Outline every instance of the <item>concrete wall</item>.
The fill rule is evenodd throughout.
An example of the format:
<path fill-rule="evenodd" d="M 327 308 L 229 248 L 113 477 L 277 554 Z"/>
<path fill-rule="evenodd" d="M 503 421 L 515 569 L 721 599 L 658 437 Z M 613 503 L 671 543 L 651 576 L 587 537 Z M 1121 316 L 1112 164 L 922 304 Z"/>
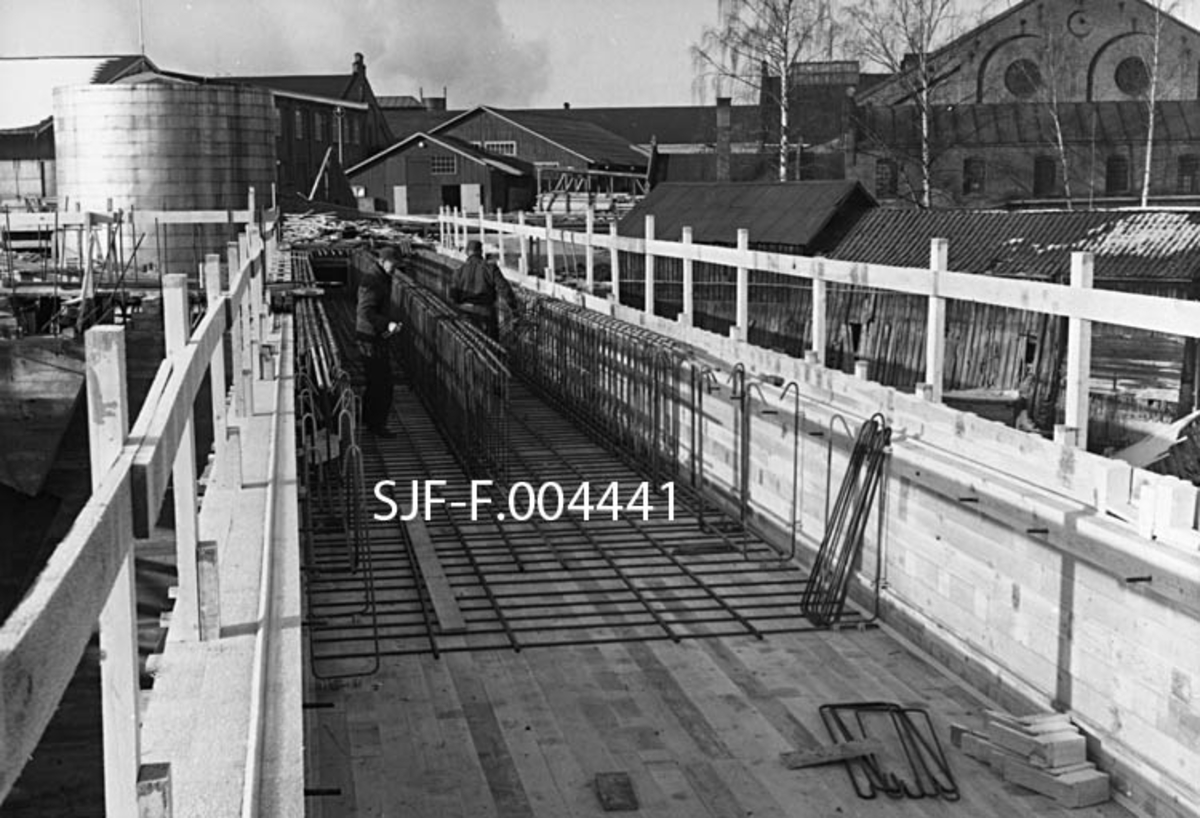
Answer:
<path fill-rule="evenodd" d="M 1191 485 L 1130 470 L 1125 466 L 834 371 L 708 333 L 509 271 L 513 279 L 692 344 L 727 364 L 741 360 L 751 372 L 798 381 L 804 396 L 805 431 L 830 430 L 833 416 L 845 415 L 854 431 L 862 419 L 879 410 L 889 416 L 894 432 L 881 538 L 871 522 L 859 577 L 859 600 L 866 599 L 878 549 L 882 549 L 884 623 L 906 635 L 1004 707 L 1017 711 L 1054 707 L 1067 710 L 1089 735 L 1090 754 L 1113 775 L 1115 797 L 1143 814 L 1162 817 L 1200 815 L 1200 621 L 1200 533 L 1195 530 L 1196 490 Z M 763 386 L 779 414 L 751 419 L 751 512 L 756 523 L 784 543 L 790 518 L 793 429 L 790 402 L 777 403 L 778 388 Z M 705 401 L 703 456 L 708 477 L 730 491 L 738 459 L 735 410 L 726 387 Z M 808 436 L 801 468 L 803 560 L 810 560 L 822 534 L 826 486 L 826 439 Z M 831 490 L 835 495 L 848 452 L 848 437 L 834 421 Z M 690 418 L 683 412 L 684 464 Z"/>
<path fill-rule="evenodd" d="M 47 198 L 56 196 L 55 164 L 54 160 L 30 159 L 0 159 L 0 205 L 24 208 L 26 198 Z"/>

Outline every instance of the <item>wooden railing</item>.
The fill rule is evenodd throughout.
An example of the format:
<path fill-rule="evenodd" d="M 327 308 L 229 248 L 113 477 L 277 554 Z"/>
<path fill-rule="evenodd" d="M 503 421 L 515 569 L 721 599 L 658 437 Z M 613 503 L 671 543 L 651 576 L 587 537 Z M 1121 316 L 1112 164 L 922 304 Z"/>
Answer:
<path fill-rule="evenodd" d="M 197 576 L 198 522 L 193 406 L 207 372 L 212 373 L 216 463 L 224 461 L 227 429 L 224 361 L 227 343 L 232 343 L 232 411 L 236 418 L 253 414 L 253 370 L 264 331 L 264 280 L 276 238 L 262 236 L 253 212 L 239 241 L 228 244 L 229 287 L 222 290 L 219 255 L 208 255 L 201 270 L 207 293 L 207 313 L 192 332 L 186 275 L 167 275 L 163 281 L 165 356 L 132 431 L 128 427 L 123 327 L 98 326 L 85 333 L 92 495 L 33 586 L 0 630 L 0 803 L 7 796 L 59 704 L 98 621 L 100 634 L 106 809 L 111 816 L 138 815 L 139 737 L 139 681 L 136 598 L 133 567 L 133 538 L 149 536 L 172 478 L 179 589 L 170 625 L 173 639 L 200 640 L 211 637 L 200 615 L 204 592 Z M 170 216 L 186 223 L 187 213 Z M 84 214 L 87 225 L 96 214 Z"/>

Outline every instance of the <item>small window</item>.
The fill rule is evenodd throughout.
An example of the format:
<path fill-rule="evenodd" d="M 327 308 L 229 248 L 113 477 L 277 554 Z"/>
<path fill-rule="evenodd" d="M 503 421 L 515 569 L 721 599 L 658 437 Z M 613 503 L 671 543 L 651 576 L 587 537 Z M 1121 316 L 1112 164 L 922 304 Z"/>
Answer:
<path fill-rule="evenodd" d="M 276 139 L 281 139 L 283 135 L 283 117 L 282 112 L 277 110 L 273 118 L 273 123 L 274 135 Z"/>
<path fill-rule="evenodd" d="M 1200 156 L 1191 154 L 1180 156 L 1178 162 L 1178 177 L 1177 188 L 1179 193 L 1190 194 L 1200 193 Z"/>
<path fill-rule="evenodd" d="M 328 139 L 327 128 L 327 118 L 324 112 L 314 112 L 314 140 L 325 143 Z"/>
<path fill-rule="evenodd" d="M 875 165 L 875 193 L 877 197 L 895 198 L 898 194 L 898 170 L 895 162 L 887 159 L 877 159 Z"/>
<path fill-rule="evenodd" d="M 970 157 L 964 160 L 963 171 L 963 193 L 967 195 L 984 193 L 986 184 L 986 163 L 983 158 L 975 157 Z"/>
<path fill-rule="evenodd" d="M 516 156 L 516 141 L 485 141 L 482 145 L 483 150 L 497 155 L 508 156 Z"/>
<path fill-rule="evenodd" d="M 1041 156 L 1035 158 L 1034 163 L 1033 196 L 1038 197 L 1044 197 L 1053 195 L 1057 185 L 1057 168 L 1053 157 Z"/>
<path fill-rule="evenodd" d="M 434 155 L 430 157 L 430 170 L 431 174 L 446 175 L 452 175 L 457 173 L 457 157 L 453 155 Z"/>
<path fill-rule="evenodd" d="M 1004 80 L 1007 90 L 1013 95 L 1019 98 L 1027 98 L 1036 93 L 1042 84 L 1042 78 L 1039 67 L 1032 60 L 1021 58 L 1011 63 L 1005 71 Z"/>
<path fill-rule="evenodd" d="M 305 138 L 304 117 L 304 112 L 300 109 L 296 109 L 294 113 L 294 138 L 297 140 L 302 140 Z"/>
<path fill-rule="evenodd" d="M 1130 184 L 1130 170 L 1128 158 L 1122 156 L 1111 156 L 1106 160 L 1105 177 L 1105 195 L 1116 195 L 1128 193 Z"/>

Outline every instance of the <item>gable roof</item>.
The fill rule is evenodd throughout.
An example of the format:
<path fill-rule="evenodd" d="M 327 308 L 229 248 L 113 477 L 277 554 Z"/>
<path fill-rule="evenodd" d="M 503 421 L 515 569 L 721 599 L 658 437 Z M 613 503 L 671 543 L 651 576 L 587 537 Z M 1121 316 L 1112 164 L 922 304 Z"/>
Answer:
<path fill-rule="evenodd" d="M 859 262 L 918 267 L 928 266 L 931 238 L 948 238 L 949 269 L 962 272 L 1062 281 L 1069 275 L 1070 253 L 1077 250 L 1095 253 L 1095 281 L 1151 281 L 1161 284 L 1192 281 L 1200 271 L 1200 211 L 995 211 L 895 209 L 880 208 L 864 214 L 829 255 L 833 258 Z"/>
<path fill-rule="evenodd" d="M 619 233 L 626 236 L 644 237 L 644 216 L 655 215 L 655 235 L 669 239 L 678 239 L 684 226 L 692 227 L 694 242 L 735 245 L 738 228 L 748 229 L 752 246 L 787 246 L 811 251 L 828 245 L 847 224 L 863 212 L 875 207 L 875 202 L 859 183 L 850 181 L 780 182 L 669 182 L 658 185 L 621 220 Z M 835 226 L 835 216 L 844 223 Z"/>
<path fill-rule="evenodd" d="M 300 94 L 331 99 L 344 99 L 351 88 L 355 78 L 353 74 L 338 74 L 336 75 L 287 75 L 265 76 L 239 76 L 221 77 L 222 80 L 233 83 L 255 85 L 287 93 Z"/>
<path fill-rule="evenodd" d="M 62 86 L 111 83 L 137 72 L 157 69 L 153 62 L 142 54 L 69 58 L 19 58 L 0 60 L 0 128 L 26 127 L 42 121 L 53 114 L 53 89 Z"/>
<path fill-rule="evenodd" d="M 1011 17 L 1024 12 L 1031 6 L 1041 4 L 1045 0 L 1022 0 L 956 37 L 929 55 L 929 60 L 935 67 L 935 78 L 932 85 L 937 85 L 943 72 L 937 70 L 937 64 L 965 44 L 974 40 L 981 31 L 996 25 Z M 887 94 L 907 75 L 917 70 L 916 69 L 892 74 L 860 91 L 857 97 L 858 103 L 867 105 L 878 104 L 873 99 Z M 1162 16 L 1194 36 L 1200 36 L 1200 31 L 1164 10 Z M 1154 11 L 1154 6 L 1145 0 L 1131 0 L 1147 10 Z"/>
<path fill-rule="evenodd" d="M 716 110 L 714 106 L 632 106 L 628 107 L 540 109 L 527 109 L 511 112 L 515 114 L 528 114 L 589 122 L 623 138 L 632 144 L 647 145 L 654 139 L 660 144 L 712 144 L 716 137 Z M 757 105 L 731 105 L 731 129 L 734 134 L 752 134 L 756 137 L 761 127 L 761 111 Z"/>
<path fill-rule="evenodd" d="M 345 174 L 349 177 L 369 168 L 392 155 L 404 151 L 422 139 L 433 143 L 475 162 L 514 176 L 533 176 L 533 165 L 516 157 L 500 156 L 490 153 L 453 136 L 418 132 L 402 140 L 346 169 Z"/>
<path fill-rule="evenodd" d="M 566 119 L 540 112 L 503 110 L 481 105 L 439 124 L 432 132 L 439 133 L 449 131 L 470 117 L 482 115 L 493 116 L 532 133 L 579 157 L 590 164 L 601 167 L 645 168 L 648 159 L 647 155 L 637 150 L 625 139 L 589 122 Z"/>
<path fill-rule="evenodd" d="M 397 139 L 404 139 L 417 132 L 430 132 L 436 130 L 440 125 L 465 113 L 463 110 L 431 110 L 423 107 L 409 108 L 383 107 L 383 116 L 392 132 Z"/>

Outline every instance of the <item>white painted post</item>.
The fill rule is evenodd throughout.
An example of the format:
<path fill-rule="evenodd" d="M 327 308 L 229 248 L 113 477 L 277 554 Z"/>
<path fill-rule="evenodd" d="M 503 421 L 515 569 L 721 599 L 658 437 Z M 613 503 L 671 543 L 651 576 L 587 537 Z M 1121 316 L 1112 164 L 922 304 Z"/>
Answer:
<path fill-rule="evenodd" d="M 233 391 L 233 412 L 236 417 L 246 417 L 248 413 L 246 403 L 246 385 L 244 381 L 244 364 L 243 353 L 245 342 L 242 315 L 239 303 L 232 303 L 230 312 L 232 321 L 230 329 L 232 349 L 231 360 Z M 232 288 L 240 268 L 239 248 L 236 242 L 228 242 L 227 247 L 227 263 L 229 283 Z"/>
<path fill-rule="evenodd" d="M 486 247 L 487 242 L 486 237 L 486 224 L 485 220 L 486 216 L 486 210 L 481 202 L 478 217 L 479 235 L 479 239 L 481 247 Z"/>
<path fill-rule="evenodd" d="M 681 232 L 681 240 L 684 247 L 685 256 L 682 261 L 682 290 L 683 308 L 680 318 L 686 326 L 690 327 L 694 326 L 694 260 L 690 257 L 693 241 L 693 228 L 689 226 L 684 226 Z"/>
<path fill-rule="evenodd" d="M 1091 322 L 1083 319 L 1068 318 L 1066 394 L 1064 423 L 1075 430 L 1075 446 L 1086 450 L 1088 433 L 1090 364 L 1091 352 Z M 1090 253 L 1072 251 L 1071 258 L 1070 285 L 1075 288 L 1088 289 L 1093 287 L 1094 256 Z"/>
<path fill-rule="evenodd" d="M 129 547 L 100 616 L 100 657 L 106 815 L 137 815 L 137 785 L 140 756 L 139 710 L 140 698 L 136 594 L 132 532 L 123 532 Z M 85 332 L 86 384 L 89 425 L 89 449 L 93 491 L 98 488 L 125 444 L 129 426 L 126 386 L 126 350 L 124 328 L 116 326 L 97 326 Z"/>
<path fill-rule="evenodd" d="M 734 335 L 737 340 L 744 342 L 748 341 L 749 312 L 749 285 L 748 274 L 749 234 L 748 229 L 742 228 L 737 231 L 737 248 L 742 255 L 740 259 L 742 263 L 737 267 L 736 276 L 736 325 Z"/>
<path fill-rule="evenodd" d="M 925 382 L 931 387 L 926 393 L 932 402 L 941 402 L 943 394 L 946 318 L 946 303 L 944 298 L 939 295 L 940 274 L 948 269 L 948 240 L 944 238 L 932 238 L 930 249 L 930 263 L 932 286 L 932 293 L 929 298 L 928 305 L 926 345 L 926 371 Z"/>
<path fill-rule="evenodd" d="M 827 281 L 825 280 L 824 261 L 819 259 L 814 262 L 814 277 L 812 283 L 812 343 L 806 359 L 811 357 L 813 362 L 821 366 L 825 366 L 827 343 Z"/>
<path fill-rule="evenodd" d="M 225 359 L 226 341 L 223 333 L 211 358 L 210 381 L 214 430 L 214 453 L 218 463 L 222 460 L 226 431 L 226 388 Z M 205 258 L 204 272 L 207 306 L 209 312 L 223 308 L 220 271 L 220 258 L 218 254 L 207 254 Z"/>
<path fill-rule="evenodd" d="M 619 252 L 617 245 L 617 241 L 618 233 L 616 221 L 614 221 L 609 223 L 609 233 L 611 242 L 610 247 L 611 285 L 611 294 L 612 300 L 618 304 L 620 303 L 620 285 Z"/>
<path fill-rule="evenodd" d="M 199 607 L 197 563 L 198 531 L 195 446 L 191 413 L 184 426 L 172 470 L 178 585 L 178 590 L 171 622 L 171 630 L 186 642 L 198 639 Z M 163 277 L 164 342 L 167 356 L 174 356 L 186 347 L 190 336 L 189 306 L 187 276 L 180 274 L 170 274 Z"/>
<path fill-rule="evenodd" d="M 256 216 L 256 192 L 254 187 L 249 187 L 248 192 L 247 206 L 249 211 L 249 219 L 250 223 L 254 223 L 257 221 Z"/>
<path fill-rule="evenodd" d="M 547 210 L 545 216 L 546 251 L 547 263 L 546 280 L 553 283 L 556 279 L 555 274 L 555 257 L 554 246 L 552 237 L 553 223 L 551 211 Z"/>
<path fill-rule="evenodd" d="M 594 206 L 589 203 L 586 210 L 585 223 L 585 290 L 590 294 L 594 293 L 594 250 L 593 243 L 595 220 L 595 213 Z"/>
<path fill-rule="evenodd" d="M 651 214 L 646 214 L 644 222 L 644 312 L 648 315 L 654 315 L 655 300 L 654 285 L 655 278 L 654 263 L 654 257 L 650 249 L 650 244 L 653 240 L 655 235 L 655 217 Z"/>
<path fill-rule="evenodd" d="M 469 236 L 468 219 L 465 210 L 456 209 L 456 216 L 459 232 L 458 250 L 465 251 L 466 246 Z"/>
<path fill-rule="evenodd" d="M 519 255 L 518 270 L 521 275 L 525 276 L 529 276 L 529 254 L 528 239 L 523 230 L 526 225 L 525 211 L 518 211 L 519 243 Z"/>
<path fill-rule="evenodd" d="M 503 227 L 503 211 L 498 207 L 495 212 L 496 226 L 496 237 L 498 257 L 498 264 L 502 269 L 505 265 L 505 255 L 504 251 L 505 239 L 505 233 Z"/>
<path fill-rule="evenodd" d="M 446 207 L 444 205 L 439 206 L 438 215 L 438 224 L 439 248 L 445 248 L 446 244 L 446 224 L 445 215 Z"/>

